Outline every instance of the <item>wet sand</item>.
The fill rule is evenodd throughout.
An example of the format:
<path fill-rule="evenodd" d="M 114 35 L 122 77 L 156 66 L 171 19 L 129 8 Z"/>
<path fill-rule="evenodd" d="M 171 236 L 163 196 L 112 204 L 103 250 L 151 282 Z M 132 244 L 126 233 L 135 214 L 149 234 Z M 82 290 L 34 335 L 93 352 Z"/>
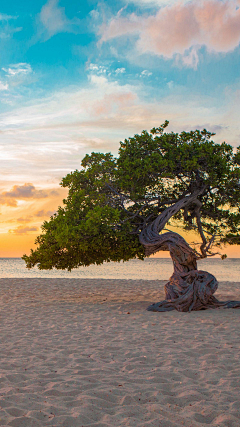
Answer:
<path fill-rule="evenodd" d="M 155 313 L 146 311 L 147 305 L 164 299 L 163 286 L 165 282 L 156 281 L 87 279 L 0 279 L 0 317 L 0 425 L 18 427 L 39 426 L 76 427 L 86 426 L 185 427 L 210 426 L 240 427 L 239 361 L 240 309 L 209 310 L 189 313 Z M 235 299 L 240 301 L 240 283 L 221 282 L 216 296 L 221 300 Z"/>

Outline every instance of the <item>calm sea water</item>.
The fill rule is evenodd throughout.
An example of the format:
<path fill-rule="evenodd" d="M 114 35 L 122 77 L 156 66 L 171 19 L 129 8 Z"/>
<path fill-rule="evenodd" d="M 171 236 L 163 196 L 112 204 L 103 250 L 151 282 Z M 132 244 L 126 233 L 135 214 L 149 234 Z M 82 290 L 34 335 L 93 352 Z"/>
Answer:
<path fill-rule="evenodd" d="M 27 277 L 32 278 L 39 277 L 46 278 L 44 277 L 89 278 L 124 279 L 162 280 L 167 280 L 173 272 L 173 268 L 171 259 L 163 258 L 150 258 L 143 261 L 137 260 L 133 260 L 126 262 L 115 263 L 111 262 L 98 266 L 94 265 L 87 267 L 82 267 L 75 269 L 71 272 L 58 270 L 40 271 L 35 267 L 30 270 L 26 269 L 24 261 L 19 258 L 0 258 L 0 277 L 3 278 L 22 278 Z M 228 258 L 224 260 L 215 258 L 199 261 L 198 268 L 209 272 L 216 276 L 219 281 L 240 281 L 240 258 Z"/>

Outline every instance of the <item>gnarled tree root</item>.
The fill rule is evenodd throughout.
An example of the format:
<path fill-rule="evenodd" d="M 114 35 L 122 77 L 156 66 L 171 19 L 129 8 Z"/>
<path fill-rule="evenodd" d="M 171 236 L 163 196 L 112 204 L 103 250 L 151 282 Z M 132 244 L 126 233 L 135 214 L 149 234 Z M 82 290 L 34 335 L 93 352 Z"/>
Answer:
<path fill-rule="evenodd" d="M 210 308 L 214 309 L 217 308 L 240 308 L 240 301 L 233 301 L 219 302 L 213 295 L 218 287 L 218 283 L 215 277 L 211 274 L 207 272 L 199 270 L 192 270 L 187 273 L 178 273 L 174 272 L 169 281 L 165 286 L 166 299 L 164 301 L 152 304 L 146 309 L 149 311 L 158 311 L 160 312 L 176 310 L 182 312 L 186 312 L 202 310 Z"/>
<path fill-rule="evenodd" d="M 185 208 L 191 204 L 198 203 L 197 197 L 201 194 L 202 189 L 189 196 L 184 197 L 168 208 L 158 216 L 155 220 L 142 230 L 139 236 L 139 241 L 145 248 L 145 254 L 148 256 L 157 252 L 160 250 L 169 251 L 173 262 L 174 272 L 169 281 L 165 286 L 165 300 L 151 305 L 147 310 L 152 311 L 170 311 L 175 310 L 183 312 L 202 310 L 209 308 L 240 308 L 240 301 L 233 301 L 219 302 L 213 295 L 217 289 L 218 283 L 215 277 L 211 274 L 205 271 L 197 270 L 197 256 L 194 250 L 188 244 L 183 237 L 174 232 L 170 231 L 160 234 L 163 229 L 170 218 L 180 210 Z"/>

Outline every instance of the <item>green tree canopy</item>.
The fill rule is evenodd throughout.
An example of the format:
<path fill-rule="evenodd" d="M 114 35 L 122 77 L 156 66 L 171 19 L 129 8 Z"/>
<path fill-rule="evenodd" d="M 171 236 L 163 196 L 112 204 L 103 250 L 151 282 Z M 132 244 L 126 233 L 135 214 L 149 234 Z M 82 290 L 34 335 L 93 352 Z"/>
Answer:
<path fill-rule="evenodd" d="M 119 154 L 116 158 L 110 153 L 93 153 L 84 157 L 81 164 L 82 168 L 71 173 L 62 179 L 61 185 L 68 188 L 69 192 L 63 207 L 59 207 L 57 213 L 42 224 L 42 233 L 36 240 L 37 248 L 28 256 L 23 256 L 28 269 L 37 264 L 40 269 L 71 269 L 82 265 L 86 266 L 93 263 L 100 264 L 106 261 L 117 261 L 137 258 L 144 259 L 144 248 L 139 239 L 139 234 L 171 206 L 188 197 L 192 201 L 178 210 L 173 216 L 185 229 L 195 229 L 203 241 L 197 257 L 205 257 L 212 254 L 212 246 L 225 243 L 240 244 L 240 147 L 234 151 L 233 147 L 226 143 L 218 144 L 212 141 L 213 134 L 204 129 L 180 133 L 166 132 L 167 120 L 163 125 L 120 142 Z M 192 194 L 197 197 L 191 199 Z"/>

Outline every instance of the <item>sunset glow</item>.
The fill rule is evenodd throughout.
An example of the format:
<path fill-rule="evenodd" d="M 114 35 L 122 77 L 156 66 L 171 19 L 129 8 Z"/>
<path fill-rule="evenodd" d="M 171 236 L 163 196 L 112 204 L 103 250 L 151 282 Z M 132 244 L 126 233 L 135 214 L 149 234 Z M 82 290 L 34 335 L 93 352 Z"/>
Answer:
<path fill-rule="evenodd" d="M 225 141 L 236 147 L 240 145 L 240 82 L 239 78 L 240 56 L 240 0 L 221 0 L 177 1 L 151 0 L 87 1 L 46 0 L 24 1 L 11 0 L 0 5 L 0 40 L 1 52 L 0 85 L 1 106 L 0 111 L 0 157 L 1 167 L 0 190 L 0 257 L 20 257 L 32 249 L 42 223 L 55 213 L 67 191 L 59 186 L 59 182 L 67 173 L 80 168 L 81 160 L 86 153 L 96 151 L 117 153 L 120 140 L 163 123 L 166 119 L 170 121 L 169 129 L 175 132 L 194 129 L 206 129 L 217 134 L 214 138 L 217 143 Z M 230 257 L 240 257 L 240 249 L 234 246 L 222 250 Z M 156 256 L 169 256 L 163 252 Z"/>

